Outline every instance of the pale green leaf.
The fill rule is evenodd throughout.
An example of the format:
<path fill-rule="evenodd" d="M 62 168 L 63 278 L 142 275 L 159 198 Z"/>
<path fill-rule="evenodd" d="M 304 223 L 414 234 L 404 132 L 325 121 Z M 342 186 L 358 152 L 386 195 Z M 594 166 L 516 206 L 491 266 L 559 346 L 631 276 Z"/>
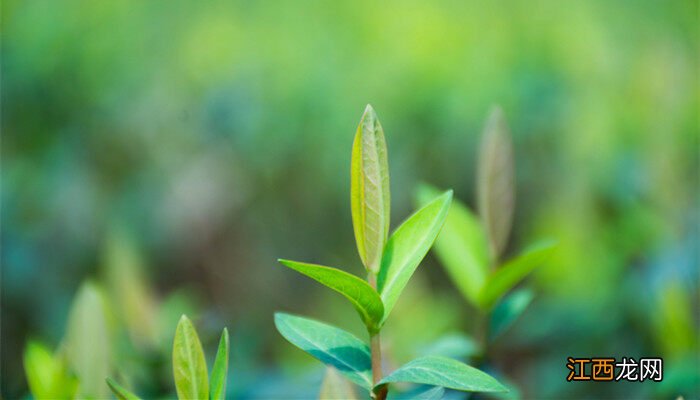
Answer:
<path fill-rule="evenodd" d="M 489 267 L 488 245 L 485 233 L 477 217 L 472 214 L 468 207 L 453 198 L 448 215 L 443 228 L 435 242 L 434 249 L 438 258 L 452 280 L 464 297 L 478 305 L 478 295 L 485 281 Z M 421 185 L 417 192 L 417 205 L 423 206 L 440 193 L 437 189 L 427 185 Z"/>
<path fill-rule="evenodd" d="M 480 349 L 476 341 L 467 335 L 460 333 L 452 333 L 441 337 L 429 344 L 420 348 L 419 353 L 421 355 L 443 356 L 447 357 L 460 359 L 470 357 L 478 353 Z"/>
<path fill-rule="evenodd" d="M 75 374 L 80 383 L 77 394 L 78 398 L 106 398 L 109 394 L 109 389 L 105 382 L 105 378 L 110 375 L 112 362 L 112 343 L 107 314 L 107 303 L 101 289 L 96 285 L 90 282 L 85 282 L 80 288 L 70 309 L 66 334 L 61 349 L 65 356 L 69 367 Z"/>
<path fill-rule="evenodd" d="M 479 214 L 484 222 L 488 235 L 491 252 L 493 259 L 497 260 L 506 245 L 511 228 L 514 208 L 515 195 L 514 184 L 514 162 L 512 144 L 508 127 L 502 109 L 496 106 L 491 111 L 484 130 L 479 156 L 477 178 L 477 193 Z"/>
<path fill-rule="evenodd" d="M 389 175 L 386 145 L 383 130 L 375 112 L 369 104 L 363 115 L 354 139 L 351 158 L 351 211 L 356 241 L 360 257 L 367 270 L 377 274 L 383 249 L 387 239 L 390 222 L 390 206 Z"/>
<path fill-rule="evenodd" d="M 113 297 L 119 299 L 115 304 L 116 310 L 125 323 L 132 341 L 141 347 L 154 348 L 158 342 L 157 310 L 158 306 L 154 295 L 145 277 L 145 265 L 135 243 L 126 232 L 118 228 L 112 228 L 108 237 L 103 257 L 106 271 L 107 286 Z"/>
<path fill-rule="evenodd" d="M 493 340 L 510 327 L 524 311 L 533 299 L 534 295 L 531 289 L 521 289 L 513 292 L 505 297 L 495 306 L 491 316 L 491 321 L 489 325 L 489 339 Z"/>
<path fill-rule="evenodd" d="M 368 390 L 372 388 L 371 369 L 371 361 L 369 348 L 365 343 L 351 334 L 339 328 L 306 318 L 283 313 L 275 313 L 275 324 L 280 334 L 293 344 L 327 365 L 332 366 L 353 382 Z"/>
<path fill-rule="evenodd" d="M 62 398 L 72 398 L 75 394 L 77 387 L 77 382 L 73 377 L 69 376 L 65 362 L 59 357 L 55 357 L 48 348 L 38 342 L 30 341 L 25 348 L 24 357 L 24 367 L 27 380 L 30 390 L 34 398 L 38 400 Z"/>
<path fill-rule="evenodd" d="M 358 400 L 353 384 L 342 376 L 337 369 L 329 366 L 326 371 L 326 373 L 322 382 L 318 400 Z"/>
<path fill-rule="evenodd" d="M 450 389 L 473 392 L 497 392 L 508 390 L 491 376 L 477 369 L 450 358 L 434 356 L 429 356 L 416 359 L 404 365 L 382 379 L 377 386 L 394 382 L 406 382 L 444 387 Z"/>
<path fill-rule="evenodd" d="M 229 359 L 229 335 L 228 330 L 224 327 L 220 340 L 214 364 L 212 369 L 210 385 L 210 394 L 212 400 L 221 400 L 225 399 L 226 393 L 227 376 Z"/>
<path fill-rule="evenodd" d="M 174 378 L 178 396 L 180 400 L 189 399 L 208 399 L 209 395 L 208 374 L 207 367 L 201 343 L 194 327 L 189 319 L 183 314 L 176 329 L 173 347 L 173 358 L 172 356 Z"/>
<path fill-rule="evenodd" d="M 453 191 L 449 190 L 439 196 L 415 213 L 396 229 L 387 243 L 382 260 L 382 264 L 378 279 L 378 288 L 385 310 L 383 318 L 385 321 L 413 273 L 428 251 L 442 228 L 449 209 Z"/>
<path fill-rule="evenodd" d="M 524 278 L 536 267 L 542 264 L 555 248 L 555 241 L 546 240 L 531 246 L 520 255 L 504 264 L 491 274 L 480 293 L 479 302 L 483 308 L 490 309 L 505 293 L 511 289 Z"/>
<path fill-rule="evenodd" d="M 353 275 L 338 269 L 324 266 L 287 260 L 279 259 L 280 263 L 313 279 L 338 292 L 347 298 L 354 306 L 370 332 L 373 333 L 377 331 L 384 315 L 384 307 L 381 299 L 376 290 L 371 287 L 368 283 Z"/>
<path fill-rule="evenodd" d="M 110 378 L 106 378 L 107 384 L 114 394 L 119 400 L 140 400 L 140 398 L 126 389 Z"/>

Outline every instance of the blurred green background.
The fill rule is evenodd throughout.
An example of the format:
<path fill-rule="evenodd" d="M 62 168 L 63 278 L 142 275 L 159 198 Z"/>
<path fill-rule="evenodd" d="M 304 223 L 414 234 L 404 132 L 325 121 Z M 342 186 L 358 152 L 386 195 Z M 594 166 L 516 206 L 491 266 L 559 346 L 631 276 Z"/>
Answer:
<path fill-rule="evenodd" d="M 282 339 L 273 328 L 272 311 L 283 310 L 319 318 L 361 333 L 361 324 L 344 300 L 275 263 L 281 257 L 335 265 L 361 275 L 350 218 L 349 171 L 352 137 L 366 103 L 373 103 L 388 137 L 394 226 L 412 211 L 412 193 L 420 181 L 455 189 L 456 197 L 473 207 L 478 142 L 490 106 L 501 103 L 512 129 L 517 173 L 515 225 L 507 254 L 513 254 L 538 238 L 558 239 L 557 253 L 528 280 L 537 295 L 532 305 L 495 347 L 494 364 L 529 398 L 620 398 L 698 396 L 698 203 L 698 1 L 527 1 L 481 2 L 388 2 L 15 1 L 2 1 L 2 295 L 1 356 L 2 398 L 13 399 L 27 395 L 21 354 L 28 339 L 38 339 L 56 348 L 63 337 L 71 301 L 81 283 L 88 278 L 105 288 L 114 316 L 115 375 L 126 374 L 145 397 L 172 393 L 169 362 L 170 339 L 179 313 L 188 312 L 196 323 L 208 354 L 212 355 L 222 326 L 232 331 L 231 394 L 241 398 L 315 396 L 323 372 L 319 365 Z M 399 361 L 447 332 L 469 332 L 474 314 L 430 254 L 401 298 L 383 340 Z M 664 357 L 664 383 L 566 383 L 566 356 Z"/>

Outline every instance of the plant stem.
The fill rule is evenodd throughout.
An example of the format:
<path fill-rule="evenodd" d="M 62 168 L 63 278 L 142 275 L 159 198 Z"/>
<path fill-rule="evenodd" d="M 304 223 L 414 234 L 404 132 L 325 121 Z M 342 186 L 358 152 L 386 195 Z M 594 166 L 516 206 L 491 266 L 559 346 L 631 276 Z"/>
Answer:
<path fill-rule="evenodd" d="M 479 352 L 474 361 L 476 366 L 479 367 L 487 362 L 489 354 L 489 343 L 488 336 L 490 321 L 490 313 L 486 312 L 479 312 L 477 317 L 474 336 L 479 346 Z"/>
<path fill-rule="evenodd" d="M 370 337 L 371 360 L 372 372 L 372 376 L 373 384 L 376 385 L 382 378 L 382 362 L 381 353 L 380 334 L 376 333 Z M 379 390 L 374 393 L 374 398 L 377 400 L 385 400 L 387 393 L 387 388 L 385 384 Z"/>
<path fill-rule="evenodd" d="M 375 333 L 370 335 L 371 364 L 372 370 L 372 377 L 373 385 L 376 385 L 382 378 L 382 360 L 381 347 L 380 332 Z M 386 385 L 384 385 L 376 391 L 373 391 L 372 395 L 375 400 L 383 400 L 386 398 L 388 390 Z M 376 275 L 370 272 L 368 276 L 368 282 L 372 288 L 376 290 L 377 284 L 377 279 Z"/>

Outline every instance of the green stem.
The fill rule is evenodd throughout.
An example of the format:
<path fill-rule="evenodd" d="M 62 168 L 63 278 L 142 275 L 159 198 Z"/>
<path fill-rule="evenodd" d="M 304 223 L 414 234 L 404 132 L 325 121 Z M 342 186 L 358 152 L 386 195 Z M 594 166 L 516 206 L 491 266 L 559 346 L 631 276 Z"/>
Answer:
<path fill-rule="evenodd" d="M 382 378 L 382 360 L 381 355 L 380 334 L 378 333 L 372 335 L 370 339 L 372 374 L 373 385 L 376 385 Z M 387 393 L 387 386 L 383 385 L 374 392 L 374 398 L 377 400 L 385 400 Z"/>
<path fill-rule="evenodd" d="M 475 329 L 475 338 L 479 346 L 479 352 L 474 361 L 476 366 L 479 367 L 486 363 L 488 359 L 489 344 L 488 340 L 488 336 L 490 321 L 490 313 L 486 312 L 479 312 L 477 318 Z"/>
<path fill-rule="evenodd" d="M 381 347 L 380 332 L 377 332 L 370 335 L 371 364 L 372 370 L 372 377 L 373 385 L 376 385 L 382 378 L 382 360 Z M 388 392 L 387 385 L 383 385 L 375 391 L 373 391 L 372 395 L 375 400 L 385 400 Z M 368 282 L 376 291 L 377 283 L 377 279 L 376 275 L 370 272 L 368 276 Z"/>

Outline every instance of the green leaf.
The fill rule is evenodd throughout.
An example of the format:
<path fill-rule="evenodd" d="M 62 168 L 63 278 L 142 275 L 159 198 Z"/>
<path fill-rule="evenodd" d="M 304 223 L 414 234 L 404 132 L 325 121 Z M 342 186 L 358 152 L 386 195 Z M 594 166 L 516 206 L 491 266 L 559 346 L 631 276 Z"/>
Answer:
<path fill-rule="evenodd" d="M 345 379 L 335 368 L 328 366 L 326 372 L 326 373 L 322 382 L 318 400 L 337 400 L 341 399 L 346 400 L 358 400 L 358 398 L 352 383 Z"/>
<path fill-rule="evenodd" d="M 498 303 L 491 314 L 491 321 L 489 325 L 489 339 L 493 340 L 510 327 L 514 322 L 524 311 L 531 302 L 534 296 L 532 290 L 528 289 L 515 290 L 512 294 L 506 296 L 503 300 Z"/>
<path fill-rule="evenodd" d="M 354 306 L 370 332 L 374 333 L 378 330 L 384 314 L 384 307 L 382 301 L 377 292 L 368 283 L 353 275 L 338 269 L 312 264 L 280 259 L 280 263 L 313 279 L 345 296 Z"/>
<path fill-rule="evenodd" d="M 224 327 L 220 340 L 211 376 L 210 387 L 211 400 L 221 400 L 225 399 L 226 393 L 227 374 L 229 359 L 229 335 L 228 330 Z"/>
<path fill-rule="evenodd" d="M 383 249 L 387 239 L 390 221 L 390 204 L 389 175 L 386 144 L 383 131 L 376 114 L 371 106 L 367 105 L 356 133 L 353 144 L 351 160 L 351 211 L 356 241 L 360 257 L 366 269 L 374 274 L 378 272 Z"/>
<path fill-rule="evenodd" d="M 392 391 L 388 396 L 388 400 L 439 400 L 443 398 L 445 391 L 443 387 L 433 386 L 435 387 L 428 387 L 426 390 L 426 386 L 419 386 L 411 390 L 401 393 L 396 393 L 396 391 Z"/>
<path fill-rule="evenodd" d="M 151 349 L 158 345 L 158 325 L 157 312 L 158 306 L 154 294 L 145 277 L 144 271 L 146 267 L 135 241 L 122 229 L 113 227 L 109 233 L 103 256 L 108 287 L 113 298 L 120 300 L 114 303 L 116 310 L 128 329 L 131 340 L 140 347 Z"/>
<path fill-rule="evenodd" d="M 79 382 L 77 397 L 82 398 L 105 398 L 109 396 L 109 389 L 104 379 L 111 374 L 112 356 L 111 351 L 112 341 L 107 316 L 107 303 L 101 289 L 96 285 L 90 282 L 85 282 L 79 289 L 69 313 L 66 335 L 63 341 L 62 348 L 70 369 L 74 372 Z"/>
<path fill-rule="evenodd" d="M 377 386 L 393 382 L 407 382 L 445 387 L 450 389 L 473 392 L 497 392 L 508 390 L 491 376 L 477 369 L 450 358 L 433 356 L 414 359 L 381 380 Z"/>
<path fill-rule="evenodd" d="M 72 377 L 68 375 L 67 367 L 60 357 L 55 357 L 47 347 L 40 343 L 34 341 L 30 341 L 25 348 L 24 357 L 24 368 L 30 390 L 34 398 L 38 400 L 45 399 L 68 398 L 72 398 L 75 394 L 77 387 L 77 381 Z"/>
<path fill-rule="evenodd" d="M 173 373 L 178 396 L 179 399 L 209 399 L 208 373 L 206 363 L 200 340 L 194 327 L 189 319 L 183 314 L 176 329 L 173 347 Z"/>
<path fill-rule="evenodd" d="M 514 162 L 512 144 L 508 127 L 502 109 L 496 106 L 491 111 L 484 130 L 479 156 L 477 176 L 477 193 L 479 214 L 484 222 L 489 239 L 490 248 L 493 259 L 497 260 L 506 245 L 512 224 L 515 197 L 514 182 Z"/>
<path fill-rule="evenodd" d="M 489 264 L 488 245 L 485 233 L 477 217 L 472 214 L 468 207 L 457 200 L 453 199 L 444 227 L 435 242 L 434 248 L 438 258 L 452 280 L 464 297 L 478 305 L 478 295 L 486 279 L 488 272 Z M 418 205 L 424 205 L 439 194 L 439 190 L 427 185 L 421 185 L 417 192 L 417 201 Z"/>
<path fill-rule="evenodd" d="M 479 298 L 479 302 L 483 308 L 488 309 L 492 308 L 496 301 L 523 279 L 536 267 L 542 264 L 545 259 L 549 256 L 554 249 L 556 242 L 548 240 L 543 241 L 531 246 L 520 255 L 500 267 L 489 277 L 480 294 Z"/>
<path fill-rule="evenodd" d="M 445 221 L 452 197 L 452 191 L 448 190 L 415 213 L 399 226 L 389 239 L 384 252 L 380 273 L 378 279 L 378 289 L 385 308 L 383 320 L 386 320 L 402 291 L 415 270 L 430 248 L 441 229 Z"/>
<path fill-rule="evenodd" d="M 275 324 L 280 334 L 293 344 L 327 365 L 331 365 L 353 382 L 368 390 L 372 388 L 371 369 L 371 361 L 369 348 L 365 343 L 351 334 L 339 328 L 306 318 L 283 313 L 275 313 Z"/>
<path fill-rule="evenodd" d="M 126 389 L 110 378 L 106 378 L 107 384 L 112 391 L 119 400 L 140 400 L 140 398 Z"/>
<path fill-rule="evenodd" d="M 480 349 L 478 343 L 469 336 L 459 333 L 453 333 L 441 337 L 429 344 L 419 349 L 419 354 L 424 355 L 442 356 L 459 359 L 470 357 L 476 355 Z"/>

